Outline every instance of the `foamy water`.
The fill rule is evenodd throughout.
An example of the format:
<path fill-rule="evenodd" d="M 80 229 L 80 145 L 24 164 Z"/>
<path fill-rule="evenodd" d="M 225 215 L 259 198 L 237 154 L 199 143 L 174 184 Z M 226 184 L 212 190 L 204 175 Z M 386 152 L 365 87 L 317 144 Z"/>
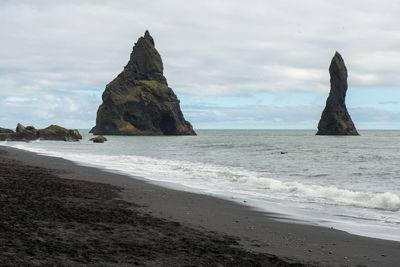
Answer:
<path fill-rule="evenodd" d="M 3 144 L 43 154 L 65 158 L 86 165 L 97 166 L 105 169 L 164 183 L 219 196 L 248 204 L 263 211 L 277 212 L 289 217 L 310 223 L 333 227 L 357 234 L 400 241 L 400 164 L 400 131 L 364 131 L 360 137 L 337 137 L 315 136 L 313 131 L 210 131 L 202 130 L 197 137 L 126 137 L 110 136 L 105 144 L 94 144 L 88 141 L 91 135 L 84 133 L 84 141 L 77 143 L 38 141 L 29 143 L 9 142 Z"/>

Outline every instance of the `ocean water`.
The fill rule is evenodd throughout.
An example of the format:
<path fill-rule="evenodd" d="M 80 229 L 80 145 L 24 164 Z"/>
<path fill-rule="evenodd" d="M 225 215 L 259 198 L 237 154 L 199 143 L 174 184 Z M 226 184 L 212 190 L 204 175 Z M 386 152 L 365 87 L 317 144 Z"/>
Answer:
<path fill-rule="evenodd" d="M 373 237 L 400 241 L 400 131 L 360 131 L 361 136 L 315 136 L 315 130 L 197 130 L 198 136 L 131 137 L 125 136 L 107 136 L 109 141 L 103 144 L 95 144 L 87 140 L 93 136 L 86 130 L 82 130 L 83 138 L 81 142 L 36 141 L 28 143 L 22 142 L 2 142 L 1 144 L 52 156 L 62 157 L 76 162 L 82 165 L 94 166 L 112 171 L 140 177 L 165 186 L 213 195 L 240 202 L 262 211 L 280 213 L 283 220 L 290 219 L 298 222 L 332 227 L 356 234 Z"/>

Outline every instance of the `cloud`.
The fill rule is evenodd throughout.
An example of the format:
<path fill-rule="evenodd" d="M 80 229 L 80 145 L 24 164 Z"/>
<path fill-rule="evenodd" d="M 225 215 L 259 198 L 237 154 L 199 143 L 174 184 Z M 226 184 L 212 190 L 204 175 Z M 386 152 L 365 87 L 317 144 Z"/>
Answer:
<path fill-rule="evenodd" d="M 46 92 L 39 97 L 10 97 L 0 98 L 0 105 L 5 112 L 0 113 L 0 121 L 2 121 L 4 126 L 12 128 L 19 122 L 25 125 L 32 125 L 38 128 L 43 128 L 53 124 L 76 128 L 88 128 L 88 125 L 94 125 L 93 110 L 97 111 L 98 105 L 98 100 L 96 96 L 83 93 L 58 92 L 57 94 Z"/>
<path fill-rule="evenodd" d="M 383 102 L 379 102 L 379 104 L 386 105 L 399 105 L 400 103 L 400 101 L 385 101 Z"/>
<path fill-rule="evenodd" d="M 246 129 L 250 128 L 255 129 L 316 129 L 324 106 L 317 105 L 276 106 L 272 105 L 250 105 L 221 107 L 211 104 L 204 103 L 199 105 L 184 105 L 187 119 L 196 123 L 197 128 L 210 129 Z M 364 107 L 360 108 L 348 108 L 350 115 L 357 128 L 362 129 L 398 129 L 400 126 L 400 112 L 383 110 L 372 107 Z"/>
<path fill-rule="evenodd" d="M 155 39 L 156 47 L 163 57 L 165 74 L 170 85 L 178 95 L 189 95 L 208 98 L 237 96 L 245 98 L 252 94 L 272 93 L 277 95 L 286 94 L 310 93 L 318 97 L 326 96 L 329 89 L 329 79 L 328 66 L 336 49 L 343 55 L 348 69 L 350 90 L 363 90 L 371 88 L 399 88 L 400 80 L 400 54 L 398 50 L 400 36 L 399 1 L 389 0 L 321 1 L 317 0 L 268 2 L 256 0 L 246 3 L 242 1 L 179 1 L 175 0 L 123 1 L 60 1 L 40 0 L 34 1 L 1 1 L 0 6 L 0 16 L 2 20 L 0 39 L 0 99 L 12 97 L 35 99 L 31 103 L 7 104 L 22 108 L 29 104 L 37 113 L 37 121 L 52 117 L 76 125 L 92 126 L 105 85 L 119 73 L 127 62 L 134 43 L 148 28 Z M 0 125 L 22 118 L 19 113 L 10 111 L 4 104 L 0 109 L 1 116 Z M 45 95 L 52 96 L 59 106 L 53 110 L 46 105 Z M 275 114 L 273 109 L 267 109 L 272 118 Z M 300 109 L 305 103 L 292 104 Z M 91 113 L 81 117 L 81 111 Z M 266 115 L 264 110 L 252 109 Z M 296 109 L 292 109 L 292 116 L 296 115 Z M 195 101 L 183 106 L 191 106 Z M 288 122 L 284 117 L 281 122 Z"/>
<path fill-rule="evenodd" d="M 360 108 L 350 109 L 350 113 L 354 123 L 355 123 L 356 127 L 363 129 L 400 129 L 400 111 L 389 111 L 376 108 L 372 107 L 364 107 Z"/>
<path fill-rule="evenodd" d="M 185 106 L 186 113 L 188 118 L 196 121 L 198 128 L 223 129 L 244 129 L 248 128 L 261 129 L 292 129 L 296 128 L 307 129 L 311 129 L 316 128 L 321 112 L 320 107 L 314 106 L 286 106 L 288 107 L 254 105 L 244 106 L 238 108 L 234 106 L 228 107 L 222 107 L 206 105 L 202 106 Z"/>

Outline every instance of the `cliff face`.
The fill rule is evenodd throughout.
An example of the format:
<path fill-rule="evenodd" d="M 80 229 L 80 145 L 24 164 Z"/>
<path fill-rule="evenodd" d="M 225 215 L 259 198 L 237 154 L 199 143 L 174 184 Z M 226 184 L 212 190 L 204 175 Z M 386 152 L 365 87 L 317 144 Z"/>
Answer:
<path fill-rule="evenodd" d="M 102 97 L 103 102 L 97 111 L 96 126 L 90 131 L 97 135 L 196 135 L 191 124 L 185 120 L 181 111 L 178 99 L 170 87 L 168 87 L 167 81 L 163 74 L 163 65 L 162 60 L 154 45 L 154 41 L 147 30 L 144 37 L 140 37 L 134 47 L 128 63 L 120 74 L 112 81 L 107 85 Z"/>
<path fill-rule="evenodd" d="M 331 88 L 327 101 L 325 109 L 324 109 L 318 125 L 318 130 L 317 135 L 359 135 L 346 108 L 345 101 L 346 93 L 348 88 L 347 79 L 348 76 L 346 67 L 340 54 L 336 52 L 331 62 L 330 69 L 329 67 Z"/>

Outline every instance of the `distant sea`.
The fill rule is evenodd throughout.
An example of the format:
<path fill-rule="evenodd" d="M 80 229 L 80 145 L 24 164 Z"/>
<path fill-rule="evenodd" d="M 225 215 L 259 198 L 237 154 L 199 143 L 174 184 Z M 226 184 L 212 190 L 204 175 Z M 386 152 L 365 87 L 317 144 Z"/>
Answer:
<path fill-rule="evenodd" d="M 131 137 L 123 136 L 107 136 L 109 141 L 103 144 L 95 144 L 87 140 L 93 136 L 86 130 L 81 130 L 83 141 L 78 142 L 37 141 L 28 143 L 20 142 L 4 142 L 0 144 L 36 152 L 41 154 L 65 158 L 82 165 L 93 166 L 111 171 L 139 177 L 164 186 L 218 196 L 245 204 L 262 211 L 280 213 L 283 220 L 289 219 L 304 223 L 332 227 L 356 234 L 373 237 L 400 241 L 400 131 L 386 131 L 370 130 L 360 131 L 361 136 L 315 136 L 315 130 L 197 130 L 198 136 Z"/>

